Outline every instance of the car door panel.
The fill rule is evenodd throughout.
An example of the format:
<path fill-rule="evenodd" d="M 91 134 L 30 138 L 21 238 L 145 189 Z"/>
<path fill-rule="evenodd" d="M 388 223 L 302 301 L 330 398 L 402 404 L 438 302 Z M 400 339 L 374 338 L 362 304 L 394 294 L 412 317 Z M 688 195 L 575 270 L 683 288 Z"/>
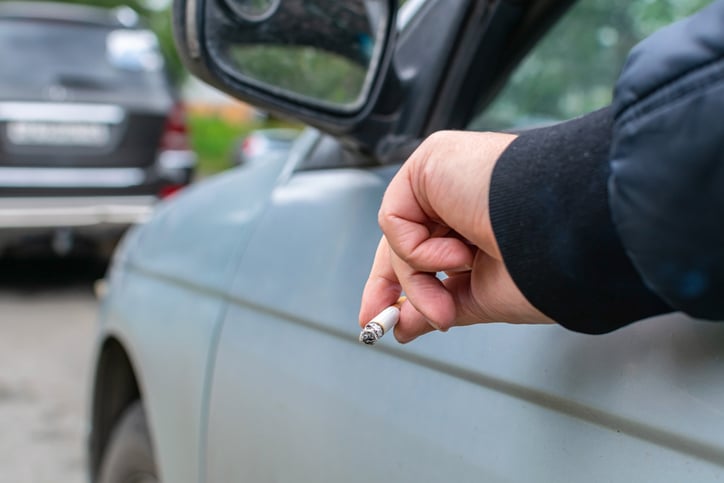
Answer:
<path fill-rule="evenodd" d="M 319 134 L 309 129 L 295 144 L 288 156 L 273 156 L 252 167 L 239 169 L 188 189 L 171 203 L 161 205 L 150 222 L 131 231 L 116 254 L 110 278 L 110 295 L 103 301 L 102 338 L 116 338 L 125 349 L 136 370 L 157 452 L 156 457 L 166 482 L 198 481 L 201 450 L 208 377 L 227 300 L 227 293 L 244 249 L 253 232 L 273 186 L 288 175 L 291 169 L 317 142 Z"/>
<path fill-rule="evenodd" d="M 222 319 L 224 300 L 218 293 L 203 291 L 194 286 L 171 283 L 164 279 L 131 269 L 124 272 L 121 280 L 115 280 L 113 293 L 104 303 L 104 321 L 101 338 L 114 338 L 125 348 L 136 372 L 137 382 L 144 401 L 153 440 L 156 460 L 165 480 L 180 483 L 197 481 L 199 473 L 200 442 L 203 431 L 201 415 L 205 412 L 204 401 L 209 365 Z"/>
<path fill-rule="evenodd" d="M 606 336 L 589 337 L 554 326 L 521 327 L 496 324 L 426 336 L 407 346 L 398 346 L 390 336 L 374 349 L 358 344 L 356 319 L 359 297 L 380 235 L 376 225 L 376 207 L 394 168 L 371 170 L 328 170 L 296 174 L 287 184 L 277 187 L 241 264 L 222 331 L 210 396 L 206 472 L 208 481 L 225 481 L 243 476 L 253 481 L 368 481 L 494 481 L 627 480 L 649 475 L 653 464 L 664 480 L 693 476 L 708 481 L 722 469 L 724 450 L 719 436 L 724 428 L 723 364 L 724 328 L 675 315 L 648 320 Z"/>
<path fill-rule="evenodd" d="M 226 291 L 230 280 L 234 277 L 236 265 L 252 234 L 274 186 L 283 178 L 288 177 L 294 165 L 306 156 L 318 141 L 319 133 L 308 129 L 295 143 L 288 155 L 272 156 L 252 166 L 237 169 L 190 187 L 170 203 L 160 205 L 153 216 L 153 220 L 132 235 L 134 248 L 128 251 L 129 264 L 170 279 L 192 284 L 205 290 Z"/>
<path fill-rule="evenodd" d="M 720 474 L 721 448 L 696 439 L 685 427 L 689 421 L 714 423 L 708 435 L 722 429 L 711 406 L 705 417 L 678 417 L 679 435 L 617 414 L 615 405 L 599 409 L 496 377 L 495 371 L 470 371 L 436 361 L 423 361 L 395 351 L 370 351 L 356 342 L 277 316 L 260 317 L 258 311 L 248 308 L 232 310 L 233 316 L 250 322 L 225 325 L 214 383 L 221 391 L 212 401 L 207 481 L 542 481 L 638 481 L 652 475 L 652 467 L 660 481 L 711 481 Z M 655 407 L 660 393 L 645 399 L 651 412 L 664 419 L 669 415 Z M 691 393 L 670 403 L 673 408 L 690 399 Z M 484 341 L 484 336 L 470 338 L 470 343 Z M 527 369 L 533 376 L 547 370 Z M 636 383 L 627 379 L 620 386 Z M 612 392 L 626 392 L 614 386 Z M 509 361 L 517 354 L 508 352 Z"/>

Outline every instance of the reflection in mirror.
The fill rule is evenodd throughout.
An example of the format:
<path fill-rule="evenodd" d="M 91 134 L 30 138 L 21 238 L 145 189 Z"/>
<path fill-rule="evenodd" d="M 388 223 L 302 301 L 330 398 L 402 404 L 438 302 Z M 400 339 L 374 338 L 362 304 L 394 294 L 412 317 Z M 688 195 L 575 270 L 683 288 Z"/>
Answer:
<path fill-rule="evenodd" d="M 273 15 L 280 4 L 281 0 L 228 0 L 227 3 L 232 12 L 239 16 L 242 19 L 251 22 L 257 22 L 266 20 Z"/>
<path fill-rule="evenodd" d="M 359 108 L 366 99 L 379 61 L 390 20 L 389 1 L 381 0 L 220 0 L 227 6 L 222 20 L 217 16 L 212 27 L 207 26 L 210 49 L 226 72 L 244 81 L 318 105 L 349 111 Z"/>

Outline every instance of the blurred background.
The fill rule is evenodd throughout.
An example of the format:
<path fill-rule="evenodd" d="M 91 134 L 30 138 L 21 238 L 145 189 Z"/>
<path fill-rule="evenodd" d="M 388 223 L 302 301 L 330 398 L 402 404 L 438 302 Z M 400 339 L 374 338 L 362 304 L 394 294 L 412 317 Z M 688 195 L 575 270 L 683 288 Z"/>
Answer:
<path fill-rule="evenodd" d="M 203 177 L 232 167 L 238 160 L 237 153 L 233 150 L 240 147 L 243 140 L 250 132 L 260 129 L 284 127 L 300 128 L 299 126 L 280 120 L 271 118 L 247 105 L 233 99 L 189 76 L 180 62 L 173 43 L 170 14 L 171 0 L 58 0 L 59 3 L 93 6 L 108 9 L 115 9 L 121 7 L 129 7 L 139 14 L 140 19 L 157 35 L 160 48 L 173 85 L 183 101 L 186 109 L 191 146 L 198 155 L 197 173 Z M 5 3 L 33 3 L 31 2 L 11 2 L 0 0 L 0 4 Z"/>
<path fill-rule="evenodd" d="M 0 482 L 86 482 L 84 457 L 85 411 L 90 356 L 103 278 L 114 248 L 129 227 L 146 219 L 158 203 L 208 176 L 227 169 L 242 169 L 267 153 L 288 150 L 300 126 L 275 119 L 190 78 L 181 65 L 173 45 L 169 0 L 69 0 L 50 3 L 0 1 L 0 368 Z"/>
<path fill-rule="evenodd" d="M 205 176 L 220 172 L 233 166 L 238 162 L 238 154 L 235 149 L 240 148 L 245 137 L 254 130 L 271 128 L 288 127 L 298 129 L 299 126 L 273 118 L 214 89 L 189 76 L 180 62 L 173 43 L 170 14 L 171 0 L 59 0 L 65 3 L 94 6 L 111 9 L 121 7 L 130 7 L 142 17 L 158 37 L 161 50 L 164 56 L 172 81 L 185 103 L 191 146 L 198 155 L 198 175 Z"/>

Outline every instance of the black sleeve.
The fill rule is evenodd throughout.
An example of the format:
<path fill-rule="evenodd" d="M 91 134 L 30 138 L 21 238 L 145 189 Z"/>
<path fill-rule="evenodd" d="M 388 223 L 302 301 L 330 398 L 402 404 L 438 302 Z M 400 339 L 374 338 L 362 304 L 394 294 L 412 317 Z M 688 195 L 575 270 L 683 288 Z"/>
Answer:
<path fill-rule="evenodd" d="M 614 104 L 615 112 L 614 135 L 611 154 L 612 172 L 609 187 L 611 208 L 616 227 L 629 256 L 648 285 L 674 308 L 700 318 L 724 320 L 724 0 L 719 0 L 694 16 L 660 31 L 637 46 L 632 52 L 617 85 Z"/>
<path fill-rule="evenodd" d="M 612 221 L 607 198 L 607 182 L 610 174 L 609 153 L 612 129 L 612 110 L 608 108 L 566 123 L 522 133 L 506 150 L 498 160 L 492 176 L 490 195 L 490 212 L 493 229 L 506 266 L 516 284 L 531 303 L 548 316 L 572 330 L 589 333 L 605 333 L 639 319 L 671 311 L 670 307 L 646 287 L 624 251 Z"/>
<path fill-rule="evenodd" d="M 490 194 L 491 220 L 504 260 L 515 282 L 533 305 L 568 328 L 587 333 L 607 332 L 639 319 L 677 309 L 702 318 L 724 319 L 724 59 L 724 0 L 719 0 L 693 17 L 666 28 L 638 45 L 632 52 L 617 85 L 613 107 L 570 122 L 522 134 L 502 155 L 494 170 Z"/>

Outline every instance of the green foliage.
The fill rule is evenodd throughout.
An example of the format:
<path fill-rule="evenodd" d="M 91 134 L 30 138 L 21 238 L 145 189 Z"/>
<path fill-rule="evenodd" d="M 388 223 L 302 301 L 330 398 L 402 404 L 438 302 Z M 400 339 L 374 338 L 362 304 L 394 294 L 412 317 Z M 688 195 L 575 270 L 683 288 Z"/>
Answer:
<path fill-rule="evenodd" d="M 192 149 L 199 155 L 199 174 L 203 176 L 208 175 L 227 169 L 231 166 L 230 162 L 235 143 L 255 128 L 255 123 L 231 123 L 216 116 L 207 116 L 189 115 L 188 120 L 191 138 Z"/>
<path fill-rule="evenodd" d="M 207 176 L 222 171 L 231 167 L 233 150 L 237 148 L 240 141 L 253 130 L 282 127 L 291 127 L 300 128 L 301 126 L 278 120 L 256 120 L 244 122 L 232 122 L 215 115 L 189 115 L 188 120 L 191 137 L 192 148 L 197 154 L 199 158 L 198 175 Z"/>
<path fill-rule="evenodd" d="M 514 73 L 501 94 L 484 114 L 473 122 L 472 128 L 493 130 L 527 126 L 568 119 L 607 105 L 611 100 L 613 87 L 630 49 L 639 41 L 660 28 L 695 11 L 708 4 L 710 0 L 580 0 L 534 49 Z"/>

